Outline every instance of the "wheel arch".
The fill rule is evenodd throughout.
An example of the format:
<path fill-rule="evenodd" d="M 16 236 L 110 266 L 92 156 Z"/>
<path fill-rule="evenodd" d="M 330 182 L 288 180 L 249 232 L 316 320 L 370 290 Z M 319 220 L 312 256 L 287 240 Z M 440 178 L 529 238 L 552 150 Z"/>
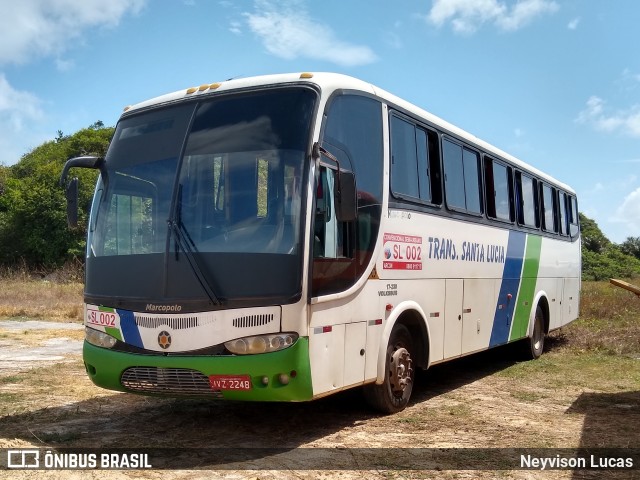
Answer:
<path fill-rule="evenodd" d="M 547 295 L 545 291 L 539 291 L 533 301 L 530 315 L 528 328 L 527 333 L 527 337 L 531 337 L 533 333 L 534 320 L 537 307 L 540 306 L 543 312 L 544 320 L 544 331 L 545 335 L 549 333 L 550 323 L 550 309 Z"/>
<path fill-rule="evenodd" d="M 415 355 L 414 361 L 416 365 L 422 368 L 427 368 L 429 364 L 430 336 L 429 326 L 423 309 L 416 302 L 410 301 L 406 301 L 396 306 L 391 312 L 388 318 L 378 347 L 377 368 L 377 377 L 375 383 L 380 384 L 383 382 L 385 373 L 385 364 L 387 347 L 393 328 L 398 324 L 404 325 L 409 331 L 413 340 L 414 353 Z"/>

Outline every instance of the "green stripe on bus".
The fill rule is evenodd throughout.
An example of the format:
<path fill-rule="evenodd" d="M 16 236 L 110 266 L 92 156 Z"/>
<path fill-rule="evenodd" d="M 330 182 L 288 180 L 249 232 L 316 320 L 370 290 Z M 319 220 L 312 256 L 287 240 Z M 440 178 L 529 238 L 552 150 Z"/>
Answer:
<path fill-rule="evenodd" d="M 510 337 L 510 341 L 525 337 L 527 333 L 528 324 L 533 301 L 539 268 L 542 237 L 535 235 L 527 235 L 527 242 L 520 288 Z"/>
<path fill-rule="evenodd" d="M 112 327 L 105 327 L 105 332 L 118 340 L 122 341 L 123 340 L 119 329 Z"/>

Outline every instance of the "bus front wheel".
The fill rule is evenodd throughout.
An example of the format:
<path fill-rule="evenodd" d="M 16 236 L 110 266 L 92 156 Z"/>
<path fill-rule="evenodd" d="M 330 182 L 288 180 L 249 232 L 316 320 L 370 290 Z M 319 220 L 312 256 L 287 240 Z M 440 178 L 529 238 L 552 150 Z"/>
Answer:
<path fill-rule="evenodd" d="M 412 356 L 414 352 L 412 338 L 408 329 L 403 325 L 399 324 L 394 327 L 391 333 L 386 352 L 385 369 L 385 377 L 382 384 L 369 384 L 364 387 L 365 398 L 372 407 L 384 413 L 395 413 L 401 411 L 407 406 L 412 392 L 415 374 Z"/>

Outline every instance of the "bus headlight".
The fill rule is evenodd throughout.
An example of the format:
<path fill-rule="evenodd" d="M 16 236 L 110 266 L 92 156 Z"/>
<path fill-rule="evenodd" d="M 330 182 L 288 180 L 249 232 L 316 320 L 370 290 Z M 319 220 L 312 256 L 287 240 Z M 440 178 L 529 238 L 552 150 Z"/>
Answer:
<path fill-rule="evenodd" d="M 117 340 L 113 337 L 103 332 L 91 328 L 85 327 L 85 340 L 90 344 L 104 348 L 112 348 L 116 344 Z"/>
<path fill-rule="evenodd" d="M 278 334 L 271 334 L 255 336 L 245 337 L 229 341 L 224 344 L 227 350 L 234 354 L 242 355 L 247 354 L 256 354 L 272 352 L 287 348 L 294 344 L 298 338 L 298 334 L 294 333 L 280 333 Z"/>

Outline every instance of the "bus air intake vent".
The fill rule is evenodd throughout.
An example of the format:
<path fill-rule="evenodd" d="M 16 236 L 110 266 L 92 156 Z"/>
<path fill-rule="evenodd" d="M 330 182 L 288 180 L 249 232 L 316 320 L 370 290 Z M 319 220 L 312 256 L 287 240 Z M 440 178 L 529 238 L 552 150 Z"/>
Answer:
<path fill-rule="evenodd" d="M 174 330 L 191 328 L 199 326 L 198 317 L 174 318 L 167 318 L 147 316 L 136 316 L 135 318 L 136 324 L 140 327 L 153 329 L 158 328 L 161 326 L 166 326 Z"/>
<path fill-rule="evenodd" d="M 275 315 L 271 314 L 262 314 L 258 315 L 252 315 L 240 317 L 233 319 L 233 326 L 237 328 L 247 328 L 261 326 L 265 325 L 273 321 Z"/>
<path fill-rule="evenodd" d="M 157 394 L 179 396 L 204 396 L 216 398 L 222 398 L 221 392 L 212 390 L 207 376 L 196 370 L 179 368 L 136 367 L 132 367 L 125 370 L 121 378 L 121 383 L 127 390 L 138 393 L 151 394 Z"/>

